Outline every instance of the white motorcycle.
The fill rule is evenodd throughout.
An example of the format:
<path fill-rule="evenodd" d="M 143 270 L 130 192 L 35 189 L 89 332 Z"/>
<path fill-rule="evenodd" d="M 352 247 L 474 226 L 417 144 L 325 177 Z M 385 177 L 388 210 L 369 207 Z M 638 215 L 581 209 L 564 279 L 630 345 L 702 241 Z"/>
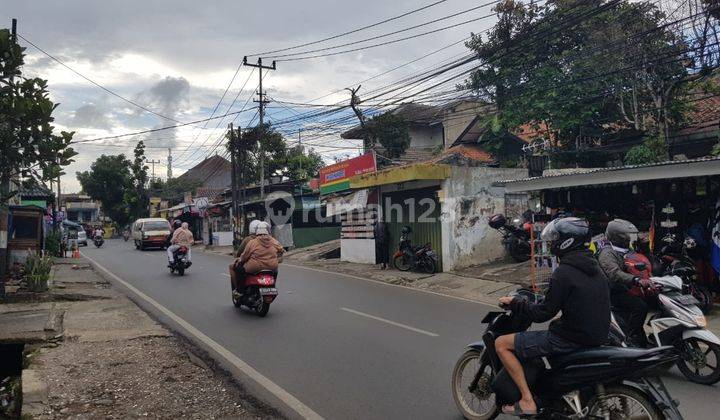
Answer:
<path fill-rule="evenodd" d="M 650 277 L 653 286 L 657 292 L 657 307 L 648 320 L 647 324 L 653 332 L 647 338 L 653 346 L 674 346 L 682 357 L 677 364 L 679 369 L 690 381 L 702 384 L 711 385 L 720 381 L 720 339 L 712 332 L 706 329 L 707 321 L 698 305 L 698 301 L 694 296 L 684 293 L 682 278 L 676 276 Z M 613 322 L 611 329 L 611 337 L 620 337 L 619 341 L 624 341 L 624 334 L 620 331 L 612 331 L 620 328 Z"/>

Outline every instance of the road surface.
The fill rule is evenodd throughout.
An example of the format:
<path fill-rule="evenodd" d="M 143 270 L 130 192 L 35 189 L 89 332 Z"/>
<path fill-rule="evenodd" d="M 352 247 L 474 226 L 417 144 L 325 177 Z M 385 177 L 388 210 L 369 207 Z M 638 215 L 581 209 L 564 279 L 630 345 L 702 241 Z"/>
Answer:
<path fill-rule="evenodd" d="M 424 292 L 296 266 L 282 265 L 278 281 L 279 295 L 265 319 L 237 309 L 231 303 L 227 268 L 231 257 L 193 252 L 193 264 L 184 277 L 169 274 L 164 251 L 137 251 L 130 241 L 108 240 L 102 248 L 89 247 L 81 249 L 83 253 L 123 280 L 141 291 L 228 350 L 323 417 L 330 419 L 456 419 L 460 417 L 453 403 L 449 385 L 452 368 L 467 343 L 478 340 L 483 330 L 480 320 L 493 307 Z M 686 419 L 712 419 L 720 412 L 719 386 L 709 387 L 688 383 L 676 372 L 671 371 L 665 381 L 673 396 L 681 401 L 681 409 Z"/>

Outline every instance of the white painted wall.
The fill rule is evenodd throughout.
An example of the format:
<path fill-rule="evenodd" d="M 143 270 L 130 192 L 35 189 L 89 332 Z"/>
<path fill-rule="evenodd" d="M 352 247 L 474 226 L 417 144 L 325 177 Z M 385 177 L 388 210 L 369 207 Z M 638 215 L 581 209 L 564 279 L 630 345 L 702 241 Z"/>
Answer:
<path fill-rule="evenodd" d="M 526 178 L 528 169 L 522 168 L 452 167 L 452 177 L 444 181 L 440 193 L 441 208 L 443 269 L 447 271 L 484 263 L 503 257 L 504 251 L 501 245 L 501 234 L 488 226 L 488 220 L 491 215 L 504 212 L 504 188 L 492 187 L 493 182 L 504 180 Z"/>
<path fill-rule="evenodd" d="M 225 246 L 232 245 L 233 241 L 233 232 L 213 232 L 212 237 L 213 235 L 213 245 L 218 246 Z"/>
<path fill-rule="evenodd" d="M 341 239 L 341 261 L 369 264 L 375 264 L 375 239 Z"/>

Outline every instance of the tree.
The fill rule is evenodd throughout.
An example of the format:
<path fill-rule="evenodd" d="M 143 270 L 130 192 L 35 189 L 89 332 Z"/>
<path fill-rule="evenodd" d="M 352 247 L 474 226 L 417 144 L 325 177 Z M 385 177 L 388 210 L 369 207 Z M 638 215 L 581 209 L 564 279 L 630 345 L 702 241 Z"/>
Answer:
<path fill-rule="evenodd" d="M 7 29 L 1 29 L 0 34 L 0 207 L 6 206 L 8 199 L 14 195 L 5 188 L 11 181 L 16 183 L 15 175 L 41 182 L 56 178 L 62 174 L 62 167 L 70 164 L 77 153 L 69 146 L 74 133 L 62 131 L 59 135 L 54 133 L 52 113 L 58 105 L 50 101 L 47 81 L 37 78 L 26 78 L 22 76 L 21 68 L 24 63 L 24 48 L 20 47 Z M 6 217 L 4 213 L 0 213 L 0 218 Z"/>
<path fill-rule="evenodd" d="M 147 189 L 148 179 L 147 171 L 149 167 L 145 165 L 145 156 L 144 152 L 145 148 L 143 141 L 139 141 L 134 150 L 134 159 L 131 167 L 132 173 L 132 177 L 130 185 L 125 194 L 125 202 L 127 203 L 131 219 L 136 219 L 148 215 L 149 198 Z"/>
<path fill-rule="evenodd" d="M 384 156 L 391 159 L 400 157 L 410 145 L 410 136 L 407 122 L 400 116 L 396 115 L 389 111 L 374 117 L 367 122 L 366 128 L 371 139 L 371 144 L 380 143 L 385 150 Z"/>
<path fill-rule="evenodd" d="M 536 137 L 548 139 L 560 150 L 578 150 L 579 139 L 587 137 L 601 139 L 624 122 L 639 130 L 647 130 L 652 137 L 661 135 L 666 138 L 671 124 L 675 123 L 682 108 L 683 83 L 689 73 L 684 60 L 687 47 L 681 33 L 677 33 L 662 25 L 665 15 L 652 4 L 624 1 L 599 13 L 609 3 L 602 0 L 551 0 L 542 5 L 536 3 L 526 4 L 512 0 L 505 0 L 497 5 L 498 21 L 486 37 L 474 34 L 467 45 L 478 54 L 480 65 L 466 82 L 465 87 L 475 90 L 485 99 L 497 104 L 499 123 L 510 130 L 530 123 L 537 129 Z M 585 17 L 573 20 L 574 15 Z"/>
<path fill-rule="evenodd" d="M 89 171 L 80 172 L 76 174 L 84 192 L 101 203 L 104 214 L 109 217 L 119 226 L 125 226 L 132 220 L 129 206 L 125 200 L 128 190 L 132 189 L 133 175 L 130 169 L 132 165 L 123 153 L 119 155 L 101 155 L 91 166 Z"/>
<path fill-rule="evenodd" d="M 153 196 L 157 196 L 164 200 L 171 202 L 171 204 L 176 204 L 182 201 L 186 192 L 194 194 L 196 189 L 203 184 L 201 180 L 190 179 L 186 178 L 172 178 L 165 182 L 160 179 L 156 179 L 151 182 L 149 189 Z"/>
<path fill-rule="evenodd" d="M 658 136 L 658 137 L 646 139 L 643 144 L 633 147 L 626 153 L 624 161 L 628 165 L 633 165 L 655 163 L 663 162 L 669 160 L 668 145 L 663 136 Z"/>
<path fill-rule="evenodd" d="M 303 146 L 298 145 L 287 149 L 284 164 L 285 170 L 283 175 L 292 180 L 306 180 L 318 176 L 319 170 L 325 165 L 321 156 L 313 150 L 306 152 Z"/>

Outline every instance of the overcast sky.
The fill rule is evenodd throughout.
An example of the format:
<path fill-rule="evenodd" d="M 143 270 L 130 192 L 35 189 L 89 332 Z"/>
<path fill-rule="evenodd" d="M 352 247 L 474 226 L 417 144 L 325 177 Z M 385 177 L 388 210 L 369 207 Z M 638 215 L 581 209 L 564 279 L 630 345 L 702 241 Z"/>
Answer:
<path fill-rule="evenodd" d="M 208 118 L 245 55 L 278 49 L 317 40 L 376 22 L 432 3 L 437 0 L 394 1 L 370 0 L 359 2 L 320 0 L 229 1 L 151 0 L 65 0 L 61 1 L 4 0 L 0 16 L 8 28 L 13 17 L 18 19 L 18 32 L 38 46 L 96 82 L 162 115 L 184 122 Z M 495 21 L 490 18 L 426 36 L 378 48 L 311 60 L 278 62 L 278 69 L 265 76 L 264 85 L 270 98 L 304 103 L 407 62 L 487 28 Z M 57 129 L 74 130 L 78 140 L 125 133 L 169 125 L 174 123 L 143 111 L 109 94 L 56 63 L 21 40 L 27 51 L 25 75 L 48 79 L 52 99 L 61 104 L 55 113 Z M 167 147 L 172 147 L 177 164 L 172 174 L 177 175 L 204 158 L 234 116 L 210 121 L 203 130 L 202 124 L 146 135 L 77 146 L 80 154 L 63 179 L 63 192 L 76 192 L 80 188 L 74 173 L 87 169 L 100 154 L 131 153 L 138 139 L 145 139 L 148 158 L 163 161 L 155 167 L 156 175 L 166 175 Z M 448 0 L 443 3 L 404 18 L 341 38 L 297 50 L 315 49 L 354 41 L 408 27 L 483 4 L 488 1 Z M 364 84 L 360 93 L 419 72 L 467 51 L 461 43 Z M 489 6 L 457 17 L 376 41 L 381 42 L 458 23 L 490 13 Z M 357 149 L 337 150 L 337 146 L 355 146 L 337 137 L 314 143 L 336 147 L 316 148 L 328 161 L 336 154 L 357 154 Z M 246 67 L 241 70 L 216 115 L 223 115 L 252 70 Z M 257 73 L 254 73 L 232 110 L 239 111 L 257 85 Z M 292 111 L 270 104 L 269 121 L 285 118 L 308 108 L 296 108 Z M 332 103 L 347 98 L 347 93 L 338 93 L 321 99 L 316 103 Z M 248 125 L 255 113 L 251 111 L 239 115 L 235 124 Z M 284 127 L 289 131 L 297 131 L 298 125 Z"/>

